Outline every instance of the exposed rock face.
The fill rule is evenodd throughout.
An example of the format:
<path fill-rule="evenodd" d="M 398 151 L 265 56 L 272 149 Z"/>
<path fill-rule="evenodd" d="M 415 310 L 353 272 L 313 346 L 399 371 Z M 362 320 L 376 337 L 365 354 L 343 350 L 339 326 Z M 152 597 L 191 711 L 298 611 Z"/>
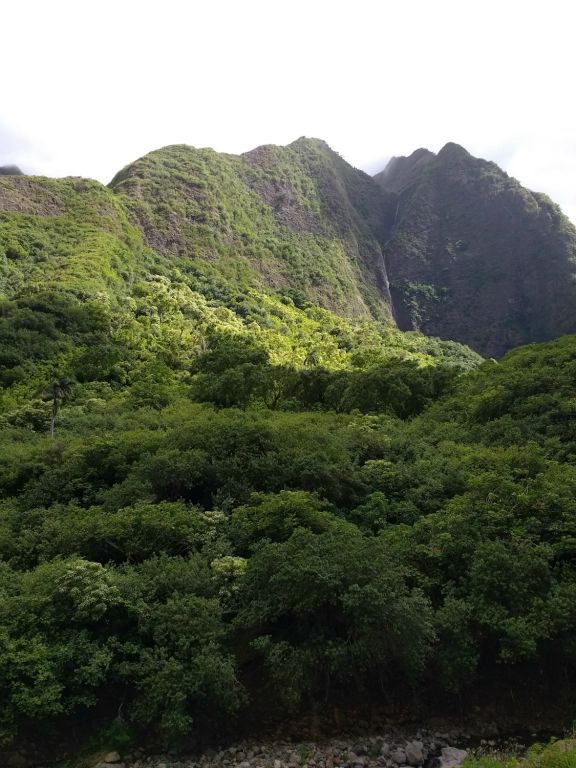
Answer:
<path fill-rule="evenodd" d="M 54 216 L 61 215 L 65 209 L 60 197 L 54 190 L 52 184 L 47 184 L 32 177 L 20 177 L 18 178 L 0 178 L 0 211 L 46 216 Z M 0 173 L 0 177 L 10 175 Z"/>
<path fill-rule="evenodd" d="M 448 144 L 435 156 L 426 150 L 418 150 L 408 158 L 394 158 L 386 169 L 374 178 L 385 190 L 398 194 L 396 218 L 390 237 L 384 248 L 396 320 L 401 329 L 419 328 L 423 333 L 463 341 L 485 356 L 499 356 L 512 347 L 531 342 L 544 340 L 576 330 L 576 228 L 546 196 L 528 191 L 493 163 L 475 158 L 457 144 Z"/>

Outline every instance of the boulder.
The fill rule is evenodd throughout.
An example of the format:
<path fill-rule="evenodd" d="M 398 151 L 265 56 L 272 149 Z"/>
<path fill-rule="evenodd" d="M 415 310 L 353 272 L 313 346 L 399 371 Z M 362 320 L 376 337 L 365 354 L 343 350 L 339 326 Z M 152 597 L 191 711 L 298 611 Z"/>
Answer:
<path fill-rule="evenodd" d="M 418 766 L 422 765 L 426 757 L 426 753 L 424 749 L 423 741 L 411 741 L 406 744 L 405 750 L 407 763 L 411 766 Z"/>
<path fill-rule="evenodd" d="M 441 768 L 456 768 L 463 763 L 468 754 L 469 751 L 448 746 L 441 749 Z"/>

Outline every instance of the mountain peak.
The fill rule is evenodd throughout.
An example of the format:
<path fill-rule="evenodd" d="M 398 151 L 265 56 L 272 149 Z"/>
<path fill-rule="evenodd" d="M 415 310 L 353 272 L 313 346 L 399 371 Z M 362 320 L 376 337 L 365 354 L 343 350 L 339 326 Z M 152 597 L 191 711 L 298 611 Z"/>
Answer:
<path fill-rule="evenodd" d="M 0 176 L 13 176 L 24 175 L 21 169 L 16 165 L 6 165 L 4 166 L 0 166 Z"/>
<path fill-rule="evenodd" d="M 169 259 L 193 258 L 221 266 L 223 272 L 234 267 L 244 284 L 272 284 L 277 290 L 297 290 L 315 303 L 348 316 L 375 317 L 388 321 L 393 317 L 381 247 L 392 221 L 394 202 L 381 193 L 370 177 L 349 165 L 321 139 L 302 136 L 288 146 L 264 145 L 238 156 L 177 145 L 152 152 L 123 169 L 109 185 L 130 210 L 134 224 L 142 229 L 145 245 Z"/>
<path fill-rule="evenodd" d="M 447 159 L 457 159 L 472 158 L 472 156 L 465 148 L 458 144 L 453 142 L 447 142 L 438 153 L 437 157 L 442 160 Z"/>
<path fill-rule="evenodd" d="M 374 177 L 377 183 L 388 192 L 400 194 L 420 179 L 422 173 L 427 166 L 435 159 L 435 155 L 429 150 L 425 148 L 419 148 L 408 156 L 402 156 L 392 157 L 383 170 Z"/>
<path fill-rule="evenodd" d="M 216 274 L 242 288 L 268 286 L 283 293 L 295 291 L 314 304 L 349 317 L 395 321 L 401 330 L 414 330 L 466 343 L 487 356 L 498 356 L 514 346 L 576 331 L 576 230 L 547 199 L 527 190 L 493 163 L 474 157 L 454 141 L 448 143 L 436 154 L 422 147 L 407 156 L 395 157 L 373 179 L 350 165 L 322 139 L 302 136 L 287 146 L 264 145 L 241 155 L 218 153 L 212 149 L 173 144 L 148 154 L 119 171 L 93 212 L 95 220 L 104 206 L 121 230 L 115 211 L 123 210 L 131 226 L 141 232 L 143 244 L 162 258 Z M 67 187 L 83 188 L 76 179 L 46 189 L 31 179 L 6 178 L 0 185 L 0 209 L 58 216 L 73 203 Z"/>
<path fill-rule="evenodd" d="M 523 188 L 494 163 L 476 158 L 460 145 L 450 141 L 436 155 L 420 150 L 406 158 L 397 158 L 374 178 L 380 185 L 398 196 L 393 231 L 384 247 L 395 317 L 401 330 L 418 329 L 425 333 L 464 342 L 484 355 L 497 357 L 512 347 L 575 331 L 576 317 L 572 308 L 576 299 L 574 283 L 576 256 L 576 230 L 566 218 L 543 198 Z"/>
<path fill-rule="evenodd" d="M 301 136 L 289 145 L 287 146 L 303 146 L 326 149 L 333 151 L 325 140 L 319 138 L 313 137 Z"/>

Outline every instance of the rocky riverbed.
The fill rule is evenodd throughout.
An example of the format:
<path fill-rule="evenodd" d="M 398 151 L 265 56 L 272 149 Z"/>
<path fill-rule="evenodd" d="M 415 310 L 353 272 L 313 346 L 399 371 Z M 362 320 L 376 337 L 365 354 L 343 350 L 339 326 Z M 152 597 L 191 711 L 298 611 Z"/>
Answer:
<path fill-rule="evenodd" d="M 408 738 L 388 733 L 354 741 L 333 739 L 325 742 L 305 742 L 297 743 L 282 741 L 267 743 L 245 742 L 220 750 L 211 750 L 196 756 L 185 756 L 173 754 L 145 755 L 138 750 L 123 757 L 117 752 L 111 752 L 101 757 L 95 768 L 400 768 L 404 766 L 412 768 L 457 768 L 468 754 L 464 747 L 470 739 L 469 735 L 461 733 L 446 733 L 421 731 Z"/>

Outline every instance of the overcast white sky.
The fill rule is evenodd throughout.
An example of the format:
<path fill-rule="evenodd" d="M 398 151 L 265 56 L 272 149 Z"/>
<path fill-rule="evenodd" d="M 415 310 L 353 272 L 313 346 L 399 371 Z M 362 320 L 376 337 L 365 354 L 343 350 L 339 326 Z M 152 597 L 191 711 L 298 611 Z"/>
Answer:
<path fill-rule="evenodd" d="M 436 152 L 447 141 L 459 142 L 475 155 L 494 160 L 528 187 L 548 193 L 576 223 L 576 48 L 574 44 L 576 4 L 570 0 L 313 0 L 65 0 L 8 0 L 0 4 L 0 165 L 15 162 L 27 171 L 52 175 L 85 175 L 106 182 L 124 165 L 151 150 L 175 142 L 239 153 L 264 143 L 287 144 L 302 135 L 321 137 L 353 165 L 376 173 L 391 155 L 406 154 L 423 145 Z"/>

